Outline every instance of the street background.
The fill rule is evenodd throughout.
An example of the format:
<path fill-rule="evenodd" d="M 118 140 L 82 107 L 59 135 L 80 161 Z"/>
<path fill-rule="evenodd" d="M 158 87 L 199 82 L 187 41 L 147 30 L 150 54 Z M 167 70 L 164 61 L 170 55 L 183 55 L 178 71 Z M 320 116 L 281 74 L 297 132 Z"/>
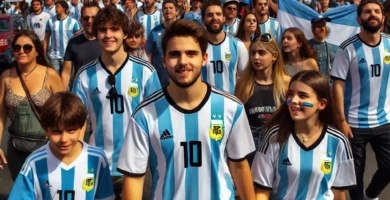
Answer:
<path fill-rule="evenodd" d="M 0 200 L 5 200 L 7 199 L 13 184 L 13 183 L 8 169 L 6 165 L 5 170 L 0 170 Z M 367 154 L 366 169 L 364 182 L 366 187 L 369 182 L 370 182 L 371 178 L 375 172 L 377 168 L 376 160 L 375 159 L 375 155 L 370 145 L 367 145 Z M 150 187 L 151 183 L 151 178 L 149 170 L 147 172 L 144 189 L 143 199 L 146 200 L 150 199 L 150 195 L 151 191 Z M 381 200 L 390 200 L 390 185 L 388 185 L 382 193 L 380 197 L 378 198 Z M 6 154 L 7 144 L 7 143 L 9 136 L 8 132 L 4 130 L 3 137 L 1 147 Z"/>

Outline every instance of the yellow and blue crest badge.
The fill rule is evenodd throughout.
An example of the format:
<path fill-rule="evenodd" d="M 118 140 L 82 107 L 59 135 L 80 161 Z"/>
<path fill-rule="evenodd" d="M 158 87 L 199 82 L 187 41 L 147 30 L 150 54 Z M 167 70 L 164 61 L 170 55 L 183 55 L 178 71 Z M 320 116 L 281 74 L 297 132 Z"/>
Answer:
<path fill-rule="evenodd" d="M 128 95 L 134 98 L 135 96 L 136 98 L 139 94 L 139 90 L 138 83 L 136 82 L 131 82 L 128 89 Z"/>
<path fill-rule="evenodd" d="M 386 64 L 390 64 L 390 52 L 389 54 L 388 49 L 385 49 L 384 54 L 383 62 Z"/>
<path fill-rule="evenodd" d="M 223 120 L 221 119 L 212 119 L 211 122 L 210 126 L 209 135 L 210 138 L 215 140 L 218 141 L 222 139 L 224 135 L 224 131 Z M 222 118 L 221 116 L 218 118 Z M 215 116 L 214 114 L 213 116 Z"/>
<path fill-rule="evenodd" d="M 82 185 L 82 189 L 86 191 L 87 192 L 91 191 L 92 189 L 93 191 L 94 185 L 94 174 L 87 174 L 84 179 Z"/>
<path fill-rule="evenodd" d="M 225 59 L 230 61 L 232 59 L 232 55 L 230 51 L 226 51 L 225 54 Z"/>
<path fill-rule="evenodd" d="M 321 162 L 321 171 L 325 174 L 329 174 L 332 170 L 332 160 L 331 158 L 326 156 L 326 154 L 325 154 Z"/>

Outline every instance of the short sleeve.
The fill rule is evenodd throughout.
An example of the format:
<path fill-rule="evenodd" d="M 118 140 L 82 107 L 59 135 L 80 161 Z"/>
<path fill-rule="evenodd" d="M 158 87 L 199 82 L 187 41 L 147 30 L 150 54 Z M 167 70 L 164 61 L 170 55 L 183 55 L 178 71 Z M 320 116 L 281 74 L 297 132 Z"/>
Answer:
<path fill-rule="evenodd" d="M 11 200 L 16 200 L 31 199 L 35 199 L 34 186 L 33 172 L 30 167 L 30 169 L 24 174 L 20 173 L 19 174 L 12 188 L 10 195 L 8 199 Z"/>
<path fill-rule="evenodd" d="M 346 189 L 353 188 L 356 184 L 356 178 L 354 165 L 354 161 L 353 159 L 351 150 L 346 138 L 344 138 L 344 142 L 340 142 L 339 144 L 339 148 L 337 153 L 338 165 L 338 169 L 336 173 L 335 179 L 332 185 L 332 188 L 337 189 Z"/>
<path fill-rule="evenodd" d="M 249 57 L 248 51 L 245 45 L 242 41 L 238 41 L 238 72 L 242 72 L 246 67 L 248 63 Z"/>
<path fill-rule="evenodd" d="M 72 50 L 73 42 L 75 40 L 71 39 L 70 38 L 68 45 L 67 45 L 64 57 L 65 62 L 66 61 L 72 61 L 72 56 L 73 58 L 72 54 Z"/>
<path fill-rule="evenodd" d="M 148 53 L 152 53 L 153 51 L 153 42 L 154 44 L 153 37 L 154 34 L 153 29 L 149 34 L 147 39 L 146 42 L 145 51 Z"/>
<path fill-rule="evenodd" d="M 331 75 L 332 79 L 337 79 L 345 81 L 346 80 L 350 65 L 350 62 L 348 56 L 347 57 L 348 51 L 345 49 L 339 49 L 336 53 L 332 67 L 330 75 Z"/>
<path fill-rule="evenodd" d="M 128 126 L 119 159 L 117 167 L 118 171 L 128 176 L 137 177 L 145 175 L 146 170 L 149 156 L 149 137 L 144 128 L 141 128 L 140 124 L 146 125 L 146 120 L 141 110 L 137 112 L 135 118 L 131 118 Z"/>
<path fill-rule="evenodd" d="M 79 24 L 76 20 L 72 19 L 74 21 L 73 32 L 73 33 L 80 30 L 80 28 Z"/>
<path fill-rule="evenodd" d="M 106 156 L 102 159 L 99 175 L 99 182 L 97 186 L 95 195 L 95 199 L 102 200 L 114 199 L 115 197 L 113 190 L 112 184 L 112 180 L 108 163 Z"/>
<path fill-rule="evenodd" d="M 231 160 L 235 160 L 239 161 L 245 158 L 248 154 L 253 152 L 256 150 L 255 147 L 250 127 L 244 110 L 242 104 L 237 104 L 237 109 L 233 121 L 231 132 L 230 132 L 226 147 L 227 151 L 227 155 Z"/>
<path fill-rule="evenodd" d="M 144 95 L 144 99 L 156 91 L 161 89 L 162 87 L 158 77 L 157 71 L 153 71 L 151 75 L 147 80 L 145 84 Z"/>
<path fill-rule="evenodd" d="M 251 170 L 252 175 L 255 186 L 271 190 L 273 185 L 275 173 L 276 166 L 275 159 L 278 155 L 279 151 L 278 150 L 279 145 L 274 139 L 271 135 L 276 135 L 274 129 L 270 129 L 270 131 L 266 134 L 265 139 L 257 152 L 256 152 L 254 160 L 252 165 Z"/>
<path fill-rule="evenodd" d="M 51 20 L 49 19 L 46 24 L 45 32 L 49 32 L 50 34 L 51 30 L 51 26 L 50 23 L 51 25 Z"/>
<path fill-rule="evenodd" d="M 87 98 L 87 93 L 86 93 L 82 84 L 82 82 L 80 76 L 82 75 L 78 75 L 74 81 L 73 87 L 72 89 L 72 93 L 76 94 L 82 101 L 86 109 L 87 107 L 88 109 Z"/>

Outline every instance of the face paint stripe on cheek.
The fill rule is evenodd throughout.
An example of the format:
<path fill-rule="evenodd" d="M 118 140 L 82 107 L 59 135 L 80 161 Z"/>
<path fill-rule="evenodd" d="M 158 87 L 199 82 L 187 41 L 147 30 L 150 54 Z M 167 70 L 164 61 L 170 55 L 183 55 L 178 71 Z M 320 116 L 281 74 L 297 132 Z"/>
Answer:
<path fill-rule="evenodd" d="M 303 102 L 302 105 L 306 107 L 313 107 L 314 105 L 310 103 L 306 102 Z"/>

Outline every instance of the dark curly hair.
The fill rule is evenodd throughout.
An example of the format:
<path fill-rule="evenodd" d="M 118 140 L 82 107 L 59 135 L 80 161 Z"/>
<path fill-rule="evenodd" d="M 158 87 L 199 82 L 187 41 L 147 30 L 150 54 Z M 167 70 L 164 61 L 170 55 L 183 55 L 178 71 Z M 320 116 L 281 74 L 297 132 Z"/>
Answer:
<path fill-rule="evenodd" d="M 129 20 L 127 16 L 124 13 L 113 6 L 108 6 L 108 7 L 101 9 L 96 16 L 93 23 L 92 29 L 92 33 L 93 33 L 95 37 L 97 36 L 98 28 L 104 27 L 107 23 L 115 27 L 120 27 L 125 34 L 129 32 L 130 25 L 129 24 Z"/>
<path fill-rule="evenodd" d="M 305 58 L 311 58 L 316 59 L 317 54 L 315 50 L 310 46 L 303 32 L 298 28 L 294 27 L 290 27 L 284 31 L 282 40 L 284 39 L 284 35 L 287 31 L 288 32 L 292 33 L 298 42 L 302 43 L 302 45 L 299 50 L 301 56 Z M 284 61 L 287 63 L 288 57 L 287 52 L 286 54 L 283 50 L 282 52 Z"/>
<path fill-rule="evenodd" d="M 48 59 L 44 53 L 44 50 L 43 45 L 39 38 L 35 32 L 31 30 L 21 30 L 23 31 L 19 31 L 15 36 L 11 44 L 12 48 L 15 44 L 15 43 L 19 37 L 26 37 L 30 38 L 38 54 L 38 55 L 36 58 L 36 62 L 41 65 L 48 67 L 50 67 L 48 60 Z M 15 66 L 17 65 L 16 61 L 14 61 L 13 66 Z"/>

